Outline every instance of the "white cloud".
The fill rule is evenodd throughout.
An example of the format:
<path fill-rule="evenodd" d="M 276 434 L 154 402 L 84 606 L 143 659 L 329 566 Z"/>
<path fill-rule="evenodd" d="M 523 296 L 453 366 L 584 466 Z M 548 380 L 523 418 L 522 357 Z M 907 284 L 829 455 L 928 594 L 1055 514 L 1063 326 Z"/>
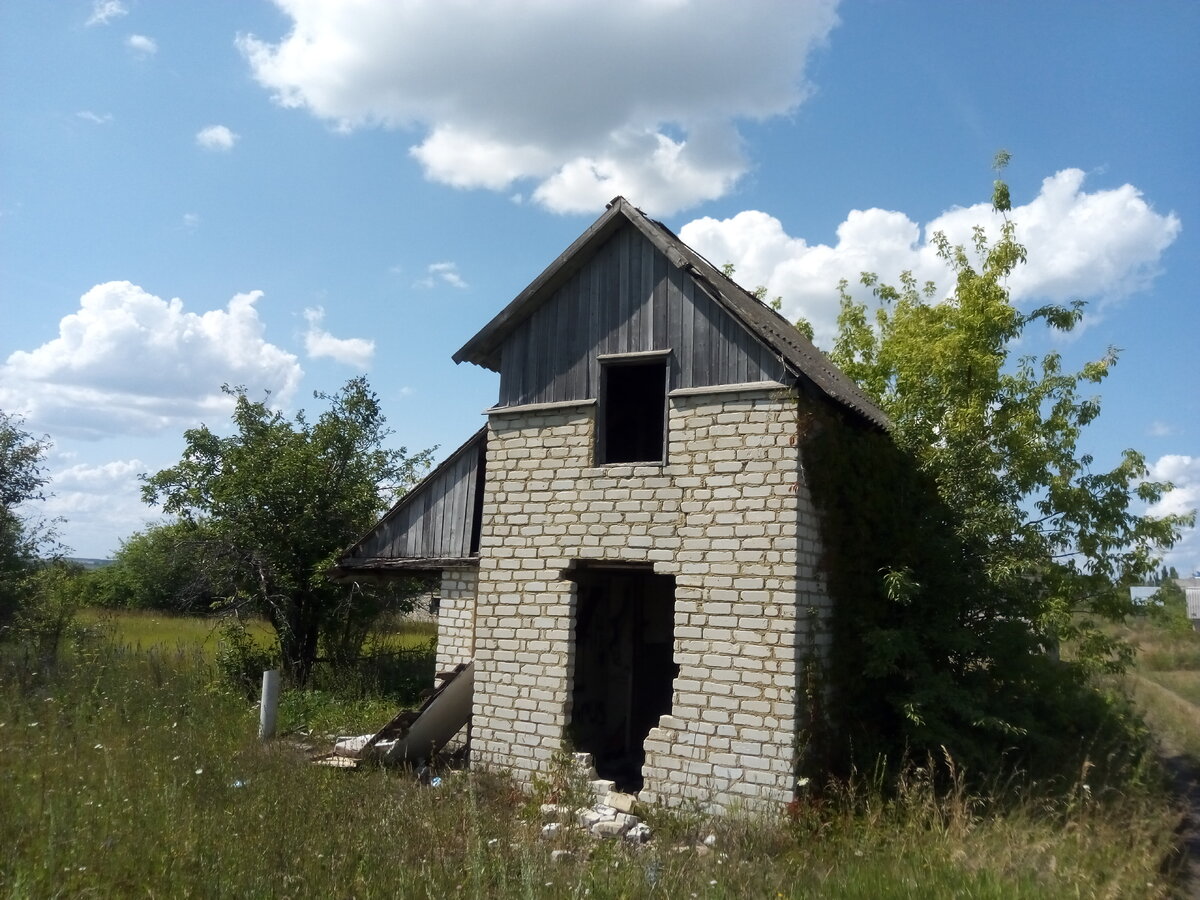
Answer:
<path fill-rule="evenodd" d="M 158 49 L 156 41 L 149 37 L 137 34 L 131 34 L 126 41 L 126 45 L 132 50 L 142 55 L 148 56 L 157 53 Z"/>
<path fill-rule="evenodd" d="M 1200 456 L 1169 454 L 1161 457 L 1150 466 L 1150 480 L 1171 482 L 1175 487 L 1147 511 L 1153 515 L 1186 514 L 1200 509 Z M 1180 574 L 1185 576 L 1200 570 L 1200 531 L 1193 527 L 1187 531 L 1173 550 L 1166 556 L 1165 563 L 1176 567 Z"/>
<path fill-rule="evenodd" d="M 186 311 L 180 299 L 165 301 L 128 282 L 109 282 L 95 286 L 82 296 L 78 310 L 60 320 L 59 336 L 32 350 L 13 352 L 0 367 L 0 407 L 20 412 L 39 429 L 59 435 L 92 438 L 125 433 L 148 434 L 190 425 L 205 417 L 224 416 L 230 408 L 230 399 L 219 390 L 222 383 L 245 385 L 251 392 L 270 391 L 277 402 L 286 404 L 304 374 L 295 356 L 263 339 L 264 327 L 254 304 L 263 296 L 261 290 L 235 295 L 224 308 L 198 314 Z"/>
<path fill-rule="evenodd" d="M 371 126 L 406 129 L 421 135 L 410 151 L 430 179 L 462 188 L 481 188 L 523 194 L 556 211 L 597 211 L 618 192 L 648 210 L 661 216 L 726 193 L 748 168 L 735 123 L 787 114 L 808 96 L 803 72 L 810 52 L 823 43 L 837 22 L 836 0 L 761 0 L 738 3 L 714 0 L 614 0 L 601 5 L 531 1 L 480 4 L 471 0 L 414 0 L 401 4 L 385 0 L 274 0 L 292 22 L 291 31 L 275 44 L 244 34 L 237 41 L 256 78 L 285 107 L 302 108 L 346 131 Z"/>
<path fill-rule="evenodd" d="M 158 517 L 141 501 L 139 475 L 147 468 L 138 458 L 92 464 L 78 463 L 50 472 L 49 496 L 38 505 L 37 512 L 49 518 L 62 518 L 69 533 L 65 537 L 74 552 L 89 555 L 109 554 L 117 549 L 113 543 L 114 535 L 129 535 L 145 526 L 148 521 Z"/>
<path fill-rule="evenodd" d="M 199 214 L 189 212 L 184 214 L 183 214 L 181 222 L 185 230 L 193 231 L 200 226 L 202 220 Z"/>
<path fill-rule="evenodd" d="M 987 203 L 951 209 L 922 227 L 901 212 L 878 209 L 852 210 L 838 228 L 836 245 L 812 244 L 787 234 L 780 220 L 754 209 L 723 220 L 704 217 L 681 227 L 680 237 L 716 264 L 735 263 L 737 281 L 747 287 L 766 285 L 770 296 L 783 296 L 785 316 L 805 315 L 814 324 L 818 343 L 828 346 L 834 334 L 838 309 L 837 282 L 844 277 L 854 287 L 862 271 L 874 272 L 887 281 L 894 281 L 901 271 L 912 271 L 919 282 L 934 281 L 945 291 L 953 285 L 929 238 L 940 230 L 954 243 L 969 244 L 973 225 L 982 224 L 994 235 L 1001 221 Z M 1157 272 L 1162 252 L 1176 239 L 1182 224 L 1174 214 L 1157 214 L 1132 184 L 1091 193 L 1083 191 L 1084 172 L 1068 168 L 1044 180 L 1039 194 L 1028 204 L 1014 208 L 1009 216 L 1017 225 L 1017 237 L 1028 248 L 1028 262 L 1014 273 L 1009 282 L 1015 301 L 1047 300 L 1066 301 L 1077 297 L 1099 299 L 1099 307 L 1147 287 Z"/>
<path fill-rule="evenodd" d="M 128 8 L 118 0 L 93 0 L 91 17 L 86 22 L 86 26 L 106 25 L 115 19 L 128 14 Z"/>
<path fill-rule="evenodd" d="M 330 358 L 347 365 L 364 370 L 371 364 L 376 343 L 372 340 L 357 338 L 342 339 L 334 337 L 321 327 L 325 313 L 324 308 L 316 307 L 304 310 L 304 316 L 308 323 L 308 329 L 305 336 L 305 349 L 310 358 Z"/>
<path fill-rule="evenodd" d="M 1148 431 L 1151 436 L 1156 437 L 1166 437 L 1178 433 L 1178 429 L 1170 423 L 1159 420 L 1155 420 L 1151 425 Z"/>
<path fill-rule="evenodd" d="M 98 114 L 89 110 L 84 110 L 76 113 L 76 117 L 81 119 L 98 125 L 107 124 L 113 121 L 113 116 L 110 114 Z"/>
<path fill-rule="evenodd" d="M 427 268 L 425 277 L 417 281 L 413 286 L 428 289 L 444 283 L 454 288 L 465 289 L 468 285 L 458 272 L 456 263 L 447 261 L 430 264 Z"/>
<path fill-rule="evenodd" d="M 212 125 L 201 129 L 196 135 L 196 141 L 199 146 L 205 149 L 220 151 L 230 151 L 240 136 L 236 134 L 224 125 Z"/>

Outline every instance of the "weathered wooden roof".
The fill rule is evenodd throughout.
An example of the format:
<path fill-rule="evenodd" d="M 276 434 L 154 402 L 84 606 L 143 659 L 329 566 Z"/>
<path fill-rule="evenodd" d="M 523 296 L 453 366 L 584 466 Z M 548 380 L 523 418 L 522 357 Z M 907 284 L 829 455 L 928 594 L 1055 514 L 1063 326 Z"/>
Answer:
<path fill-rule="evenodd" d="M 401 498 L 375 526 L 344 552 L 333 571 L 336 576 L 350 575 L 366 570 L 429 571 L 476 565 L 482 500 L 481 485 L 485 456 L 487 427 L 479 430 Z"/>
<path fill-rule="evenodd" d="M 735 320 L 780 356 L 795 377 L 867 421 L 885 429 L 890 426 L 884 413 L 804 335 L 785 319 L 722 273 L 717 267 L 689 247 L 663 224 L 651 219 L 621 196 L 614 199 L 603 213 L 577 240 L 452 357 L 456 363 L 469 362 L 500 372 L 500 350 L 507 337 L 518 328 L 616 232 L 631 223 L 674 265 L 685 272 Z"/>

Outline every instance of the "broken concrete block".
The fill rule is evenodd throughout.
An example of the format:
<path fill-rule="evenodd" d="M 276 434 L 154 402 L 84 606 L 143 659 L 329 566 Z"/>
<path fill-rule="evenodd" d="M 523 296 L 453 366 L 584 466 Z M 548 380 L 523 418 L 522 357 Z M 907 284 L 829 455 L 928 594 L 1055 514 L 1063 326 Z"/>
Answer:
<path fill-rule="evenodd" d="M 573 859 L 574 855 L 573 851 L 559 849 L 561 850 L 553 850 L 551 853 L 551 861 L 555 863 L 565 862 Z"/>
<path fill-rule="evenodd" d="M 604 779 L 597 779 L 589 782 L 590 787 L 594 795 L 598 797 L 603 797 L 613 790 L 615 782 Z"/>
<path fill-rule="evenodd" d="M 545 824 L 541 829 L 540 834 L 541 839 L 548 840 L 555 838 L 563 831 L 563 825 L 557 821 Z"/>
<path fill-rule="evenodd" d="M 626 813 L 616 812 L 611 820 L 615 821 L 627 829 L 639 823 L 640 820 L 635 816 Z"/>
<path fill-rule="evenodd" d="M 625 840 L 630 843 L 639 845 L 648 842 L 652 836 L 652 831 L 649 826 L 644 823 L 639 822 L 631 827 L 624 836 Z"/>
<path fill-rule="evenodd" d="M 576 820 L 579 826 L 586 829 L 590 829 L 599 822 L 607 820 L 610 818 L 597 810 L 584 808 L 577 811 Z"/>
<path fill-rule="evenodd" d="M 542 822 L 548 822 L 563 821 L 571 818 L 571 810 L 567 807 L 557 804 L 542 804 L 539 808 L 540 815 Z"/>
<path fill-rule="evenodd" d="M 619 837 L 625 834 L 630 827 L 627 823 L 613 819 L 607 819 L 598 822 L 591 826 L 590 831 L 594 836 L 601 837 Z"/>
<path fill-rule="evenodd" d="M 637 798 L 633 795 L 615 791 L 609 791 L 605 796 L 603 801 L 604 805 L 611 807 L 621 812 L 628 813 L 631 809 Z"/>
<path fill-rule="evenodd" d="M 704 845 L 710 848 L 714 848 L 717 843 L 717 839 L 716 835 L 710 833 L 703 841 Z"/>

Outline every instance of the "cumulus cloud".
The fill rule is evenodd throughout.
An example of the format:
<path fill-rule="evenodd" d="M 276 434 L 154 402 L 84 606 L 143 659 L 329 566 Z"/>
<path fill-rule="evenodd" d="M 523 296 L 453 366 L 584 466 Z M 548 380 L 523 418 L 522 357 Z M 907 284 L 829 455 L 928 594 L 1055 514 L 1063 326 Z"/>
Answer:
<path fill-rule="evenodd" d="M 1169 454 L 1161 457 L 1150 466 L 1150 480 L 1171 482 L 1175 487 L 1147 511 L 1153 515 L 1185 514 L 1193 512 L 1200 508 L 1200 456 Z M 1169 565 L 1173 565 L 1185 576 L 1194 571 L 1200 571 L 1200 532 L 1193 528 L 1187 531 L 1165 561 Z"/>
<path fill-rule="evenodd" d="M 244 385 L 253 392 L 268 390 L 282 404 L 290 398 L 303 374 L 296 356 L 264 340 L 264 326 L 255 307 L 263 292 L 237 293 L 224 308 L 196 314 L 185 310 L 181 299 L 166 301 L 125 280 L 97 285 L 82 296 L 79 309 L 61 320 L 57 337 L 30 351 L 14 351 L 0 367 L 0 407 L 21 412 L 34 427 L 60 435 L 93 438 L 125 433 L 150 434 L 194 423 L 205 417 L 224 416 L 230 407 L 230 399 L 219 390 L 223 383 Z"/>
<path fill-rule="evenodd" d="M 137 34 L 131 34 L 126 41 L 126 45 L 132 50 L 142 55 L 147 56 L 157 53 L 158 47 L 156 41 L 149 37 Z"/>
<path fill-rule="evenodd" d="M 74 551 L 89 555 L 106 555 L 118 549 L 112 545 L 113 535 L 129 535 L 145 526 L 148 520 L 154 518 L 151 510 L 141 502 L 139 475 L 146 471 L 146 465 L 137 459 L 125 459 L 94 464 L 78 463 L 50 471 L 49 496 L 38 505 L 38 512 L 50 518 L 62 518 L 70 531 L 64 536 Z"/>
<path fill-rule="evenodd" d="M 325 312 L 321 306 L 304 310 L 304 316 L 308 323 L 308 329 L 305 336 L 305 346 L 308 356 L 312 358 L 329 358 L 364 371 L 371 363 L 376 345 L 373 340 L 357 338 L 336 338 L 322 328 Z"/>
<path fill-rule="evenodd" d="M 414 286 L 429 289 L 441 284 L 448 285 L 455 288 L 464 289 L 468 287 L 467 283 L 458 272 L 456 262 L 438 262 L 428 265 L 425 277 L 417 281 Z"/>
<path fill-rule="evenodd" d="M 230 151 L 240 136 L 236 134 L 224 125 L 212 125 L 201 129 L 196 135 L 196 141 L 199 146 L 205 149 L 219 151 Z"/>
<path fill-rule="evenodd" d="M 81 119 L 98 125 L 107 124 L 113 121 L 113 116 L 110 114 L 98 114 L 89 110 L 84 110 L 76 113 L 76 117 Z"/>
<path fill-rule="evenodd" d="M 118 0 L 93 0 L 91 16 L 85 24 L 89 27 L 108 24 L 113 20 L 128 14 L 128 8 Z"/>
<path fill-rule="evenodd" d="M 344 131 L 373 126 L 407 129 L 421 135 L 410 151 L 431 180 L 459 187 L 524 193 L 551 210 L 595 212 L 616 193 L 624 193 L 653 214 L 664 215 L 726 193 L 748 167 L 736 123 L 786 114 L 798 107 L 810 90 L 803 76 L 807 59 L 837 24 L 836 0 L 760 0 L 735 4 L 722 0 L 612 0 L 604 4 L 576 4 L 529 0 L 505 4 L 449 0 L 420 0 L 399 4 L 386 0 L 274 0 L 291 21 L 291 31 L 275 44 L 247 34 L 237 41 L 256 78 L 282 106 L 304 109 Z"/>
<path fill-rule="evenodd" d="M 934 281 L 943 291 L 953 287 L 948 268 L 938 257 L 930 238 L 940 230 L 954 243 L 969 244 L 974 225 L 982 224 L 994 238 L 1002 221 L 987 203 L 950 209 L 922 227 L 902 212 L 878 209 L 852 210 L 838 227 L 835 245 L 812 244 L 788 234 L 779 219 L 752 209 L 720 221 L 706 216 L 680 228 L 682 239 L 717 264 L 734 263 L 738 282 L 746 286 L 766 285 L 770 296 L 782 296 L 785 316 L 804 316 L 814 323 L 818 343 L 829 345 L 834 334 L 838 308 L 837 283 L 843 278 L 855 286 L 862 271 L 871 271 L 890 281 L 903 271 L 911 271 L 919 282 Z M 1012 275 L 1009 284 L 1016 302 L 1039 300 L 1066 301 L 1077 297 L 1099 299 L 1099 307 L 1147 287 L 1157 272 L 1161 254 L 1178 236 L 1182 224 L 1174 214 L 1157 214 L 1132 184 L 1089 193 L 1082 189 L 1086 175 L 1078 169 L 1067 169 L 1045 179 L 1035 199 L 1010 211 L 1020 240 L 1029 250 L 1029 261 Z"/>

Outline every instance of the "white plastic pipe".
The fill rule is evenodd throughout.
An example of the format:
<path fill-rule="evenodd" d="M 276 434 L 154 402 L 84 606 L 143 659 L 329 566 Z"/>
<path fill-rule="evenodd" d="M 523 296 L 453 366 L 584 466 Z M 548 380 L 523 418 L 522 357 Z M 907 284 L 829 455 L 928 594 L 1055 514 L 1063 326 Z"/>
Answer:
<path fill-rule="evenodd" d="M 260 713 L 259 740 L 265 741 L 275 736 L 277 712 L 280 688 L 280 670 L 266 670 L 263 672 Z"/>

